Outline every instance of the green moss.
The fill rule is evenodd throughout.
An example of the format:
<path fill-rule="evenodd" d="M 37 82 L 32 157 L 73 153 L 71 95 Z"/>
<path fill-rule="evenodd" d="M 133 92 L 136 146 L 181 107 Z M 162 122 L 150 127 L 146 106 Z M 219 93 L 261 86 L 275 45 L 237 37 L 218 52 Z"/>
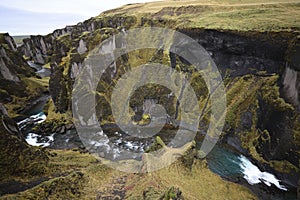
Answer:
<path fill-rule="evenodd" d="M 13 117 L 22 116 L 22 112 L 26 106 L 31 105 L 29 104 L 43 95 L 48 92 L 49 82 L 49 77 L 42 78 L 32 77 L 23 77 L 21 80 L 21 85 L 17 85 L 13 86 L 8 82 L 7 81 L 6 86 L 11 87 L 10 90 L 6 90 L 12 100 L 11 102 L 5 104 L 6 107 L 8 111 L 12 118 Z M 11 89 L 15 90 L 15 92 L 12 92 Z M 15 93 L 20 91 L 21 89 L 20 93 Z"/>
<path fill-rule="evenodd" d="M 49 79 L 51 78 L 47 77 L 41 78 L 29 77 L 31 78 L 23 78 L 23 80 L 26 84 L 29 90 L 36 90 L 41 89 L 45 90 L 45 88 L 47 89 L 49 85 Z"/>
<path fill-rule="evenodd" d="M 164 194 L 164 195 L 162 199 L 165 200 L 169 200 L 182 199 L 181 197 L 181 193 L 180 189 L 173 186 Z"/>
<path fill-rule="evenodd" d="M 143 199 L 146 200 L 160 199 L 162 196 L 162 192 L 153 187 L 149 187 L 143 191 Z M 129 200 L 131 199 L 132 200 L 136 198 L 129 198 Z"/>
<path fill-rule="evenodd" d="M 50 134 L 54 132 L 60 128 L 64 125 L 66 125 L 73 124 L 73 120 L 71 111 L 68 111 L 63 113 L 56 111 L 55 107 L 53 103 L 52 99 L 50 99 L 44 108 L 45 109 L 44 113 L 47 113 L 47 119 L 42 123 L 36 125 L 33 129 L 33 130 L 42 134 Z"/>
<path fill-rule="evenodd" d="M 210 171 L 202 161 L 196 160 L 190 170 L 181 164 L 183 163 L 179 160 L 163 169 L 151 173 L 132 176 L 127 180 L 126 187 L 128 189 L 126 193 L 126 199 L 143 199 L 144 195 L 145 189 L 151 187 L 154 194 L 162 194 L 161 198 L 168 197 L 172 197 L 176 196 L 179 188 L 182 193 L 182 197 L 185 199 L 207 199 L 208 196 L 211 199 L 227 199 L 256 199 L 256 197 L 247 189 L 233 183 L 222 180 L 223 179 Z M 216 184 L 218 188 L 216 191 Z M 159 199 L 158 197 L 153 199 Z"/>
<path fill-rule="evenodd" d="M 91 155 L 87 153 L 81 153 L 80 151 L 76 151 L 76 149 L 72 150 L 52 150 L 50 151 L 51 155 L 50 160 L 48 165 L 48 169 L 47 174 L 52 174 L 64 172 L 71 172 L 75 170 L 77 170 L 88 167 L 92 164 L 97 162 L 96 158 Z"/>
<path fill-rule="evenodd" d="M 128 5 L 111 11 L 105 12 L 105 15 L 111 16 L 121 14 L 124 16 L 136 16 L 137 18 L 136 22 L 145 26 L 158 26 L 171 27 L 175 28 L 175 26 L 182 28 L 200 28 L 224 30 L 253 31 L 257 31 L 261 32 L 268 31 L 285 31 L 289 32 L 293 29 L 299 29 L 300 25 L 296 19 L 299 18 L 299 3 L 285 0 L 284 1 L 276 0 L 267 4 L 263 1 L 246 0 L 242 1 L 227 0 L 223 1 L 220 0 L 212 2 L 208 5 L 204 0 L 196 1 L 185 0 L 180 2 L 176 1 L 154 2 L 141 5 Z M 104 13 L 98 17 L 103 17 Z"/>
<path fill-rule="evenodd" d="M 191 85 L 195 92 L 195 95 L 196 93 L 198 99 L 202 98 L 206 98 L 208 94 L 208 90 L 206 84 L 204 80 L 199 72 L 195 72 L 193 73 L 192 74 L 191 81 Z"/>
<path fill-rule="evenodd" d="M 71 63 L 70 62 L 71 58 L 70 56 L 70 52 L 68 52 L 68 55 L 62 58 L 60 65 L 64 70 L 63 71 L 63 76 L 68 76 L 70 72 Z"/>
<path fill-rule="evenodd" d="M 251 75 L 247 75 L 243 77 L 238 77 L 236 78 L 228 85 L 226 94 L 227 104 L 226 123 L 230 124 L 231 127 L 237 127 L 240 122 L 241 117 L 242 113 L 249 111 L 250 111 L 251 107 L 256 108 L 256 97 L 258 91 L 261 86 L 261 85 L 264 80 L 256 78 L 256 77 Z M 256 111 L 252 109 L 253 112 L 257 112 Z"/>
<path fill-rule="evenodd" d="M 158 136 L 156 136 L 154 143 L 144 152 L 148 153 L 151 152 L 156 151 L 164 147 L 166 147 L 166 146 L 162 139 Z"/>
<path fill-rule="evenodd" d="M 89 31 L 86 31 L 82 32 L 79 38 L 87 38 L 91 33 Z"/>
<path fill-rule="evenodd" d="M 270 142 L 271 138 L 269 132 L 266 130 L 264 130 L 261 134 L 261 139 L 265 142 Z"/>
<path fill-rule="evenodd" d="M 274 75 L 274 76 L 267 78 L 261 89 L 261 94 L 264 101 L 269 105 L 271 105 L 274 110 L 281 111 L 290 111 L 294 110 L 293 106 L 285 101 L 284 99 L 280 97 L 280 94 L 279 87 L 277 84 L 278 79 L 279 77 L 278 75 Z"/>
<path fill-rule="evenodd" d="M 0 182 L 5 181 L 14 176 L 20 176 L 24 177 L 37 176 L 43 174 L 46 170 L 48 161 L 47 152 L 39 148 L 30 146 L 26 143 L 21 134 L 18 130 L 17 126 L 13 120 L 0 111 L 0 164 L 1 166 L 0 171 L 1 175 Z"/>
<path fill-rule="evenodd" d="M 67 34 L 64 34 L 58 37 L 57 40 L 58 41 L 65 45 L 65 46 L 70 48 L 72 45 L 72 39 L 69 33 L 65 33 Z"/>
<path fill-rule="evenodd" d="M 142 117 L 141 121 L 138 122 L 138 124 L 142 126 L 145 125 L 150 124 L 151 120 L 151 118 L 150 114 L 143 114 Z"/>
<path fill-rule="evenodd" d="M 95 30 L 92 34 L 92 36 L 89 40 L 89 51 L 91 51 L 92 50 L 102 42 L 107 39 L 112 35 L 117 33 L 117 30 L 113 28 L 106 27 L 104 28 L 99 29 Z"/>
<path fill-rule="evenodd" d="M 112 186 L 120 187 L 120 184 L 124 184 L 123 190 L 126 195 L 126 199 L 159 199 L 165 197 L 170 197 L 178 196 L 179 192 L 178 187 L 186 199 L 190 199 L 194 197 L 200 198 L 204 198 L 208 196 L 212 199 L 218 199 L 221 195 L 225 199 L 256 199 L 251 192 L 239 185 L 229 182 L 223 180 L 218 176 L 212 173 L 202 161 L 193 162 L 192 167 L 188 170 L 180 159 L 166 168 L 152 173 L 144 174 L 127 174 L 111 169 L 97 161 L 94 157 L 86 153 L 81 153 L 77 150 L 50 150 L 49 157 L 49 164 L 47 169 L 45 175 L 52 178 L 26 191 L 15 194 L 3 196 L 6 199 L 38 199 L 42 198 L 51 199 L 95 199 L 98 194 L 112 189 Z M 125 177 L 125 183 L 117 182 Z M 218 191 L 215 190 L 215 185 L 218 185 Z M 55 178 L 52 174 L 60 176 Z"/>
<path fill-rule="evenodd" d="M 51 67 L 50 62 L 46 63 L 44 66 L 43 64 L 43 68 L 50 69 Z"/>
<path fill-rule="evenodd" d="M 295 172 L 299 173 L 300 169 L 299 170 L 299 166 L 297 167 L 292 164 L 289 162 L 285 160 L 280 161 L 274 160 L 270 161 L 270 163 L 271 167 L 275 169 L 277 171 L 282 173 L 286 173 Z"/>
<path fill-rule="evenodd" d="M 45 182 L 27 191 L 14 195 L 9 195 L 5 198 L 8 199 L 79 199 L 82 194 L 82 190 L 81 192 L 83 186 L 86 181 L 86 179 L 83 173 L 79 172 L 74 172 L 67 176 L 63 177 L 55 178 Z"/>
<path fill-rule="evenodd" d="M 293 133 L 293 137 L 294 141 L 297 146 L 300 146 L 300 114 L 299 114 L 295 116 L 294 120 Z"/>

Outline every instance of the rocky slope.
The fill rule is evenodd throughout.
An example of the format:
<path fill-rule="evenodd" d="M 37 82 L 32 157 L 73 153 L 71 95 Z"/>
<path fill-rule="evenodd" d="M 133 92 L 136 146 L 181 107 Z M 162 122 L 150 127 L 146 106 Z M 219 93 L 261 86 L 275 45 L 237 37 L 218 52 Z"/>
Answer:
<path fill-rule="evenodd" d="M 17 51 L 16 45 L 12 37 L 7 34 L 0 34 L 0 84 L 0 102 L 4 104 L 11 116 L 12 117 L 22 117 L 24 114 L 26 117 L 26 112 L 34 107 L 39 102 L 38 98 L 39 98 L 46 94 L 48 90 L 48 85 L 47 80 L 44 80 L 34 74 L 34 69 L 30 67 L 26 61 L 21 53 Z"/>
<path fill-rule="evenodd" d="M 17 124 L 9 117 L 7 111 L 1 103 L 0 106 L 0 121 L 1 119 L 0 128 L 0 161 L 1 178 L 0 181 L 1 184 L 6 181 L 11 181 L 11 176 L 24 176 L 22 177 L 31 176 L 36 176 L 44 173 L 48 160 L 47 153 L 43 150 L 38 148 L 32 147 L 27 144 L 22 134 L 19 130 Z M 4 186 L 2 185 L 0 193 L 3 193 Z"/>

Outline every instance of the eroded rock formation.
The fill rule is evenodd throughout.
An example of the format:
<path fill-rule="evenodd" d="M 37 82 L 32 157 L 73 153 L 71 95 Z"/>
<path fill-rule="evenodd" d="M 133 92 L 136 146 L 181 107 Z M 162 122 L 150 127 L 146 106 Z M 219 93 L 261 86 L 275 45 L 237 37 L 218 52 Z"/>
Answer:
<path fill-rule="evenodd" d="M 285 179 L 290 186 L 296 187 L 299 175 L 299 156 L 300 140 L 299 93 L 300 89 L 299 80 L 300 75 L 299 46 L 299 31 L 241 31 L 218 29 L 206 29 L 189 26 L 185 27 L 178 21 L 174 20 L 174 16 L 181 15 L 185 12 L 197 13 L 201 12 L 201 7 L 188 6 L 181 8 L 165 8 L 154 14 L 135 15 L 127 14 L 121 9 L 106 13 L 76 25 L 57 30 L 45 36 L 34 36 L 24 41 L 24 45 L 18 49 L 26 58 L 40 64 L 49 64 L 52 71 L 49 84 L 49 89 L 52 99 L 53 105 L 49 111 L 56 117 L 45 122 L 50 124 L 51 130 L 56 130 L 51 120 L 55 120 L 55 126 L 64 126 L 72 121 L 65 116 L 71 117 L 71 100 L 73 85 L 75 80 L 83 66 L 83 62 L 90 51 L 103 41 L 116 33 L 125 32 L 130 28 L 152 26 L 173 28 L 191 37 L 204 47 L 209 53 L 221 72 L 227 92 L 227 104 L 228 110 L 222 137 L 222 142 L 229 144 L 241 152 L 250 156 L 264 168 L 273 169 L 279 177 Z M 180 57 L 171 53 L 160 51 L 145 50 L 121 55 L 104 73 L 98 85 L 97 92 L 97 117 L 106 122 L 114 122 L 110 106 L 111 93 L 119 77 L 132 68 L 137 66 L 143 62 L 150 62 L 161 61 L 166 65 L 179 71 L 187 73 L 201 105 L 205 105 L 208 95 L 205 83 L 199 74 L 190 70 L 190 64 Z M 167 108 L 170 118 L 178 118 L 176 99 L 166 88 L 154 85 L 144 87 L 134 94 L 129 102 L 136 119 L 141 118 L 143 107 L 144 99 L 153 99 Z M 207 111 L 201 121 L 201 128 L 205 131 L 210 121 L 210 115 Z M 3 66 L 1 72 L 5 73 L 11 81 L 18 82 L 17 77 Z M 114 44 L 112 51 L 120 48 L 125 44 Z M 12 47 L 11 51 L 15 51 Z"/>

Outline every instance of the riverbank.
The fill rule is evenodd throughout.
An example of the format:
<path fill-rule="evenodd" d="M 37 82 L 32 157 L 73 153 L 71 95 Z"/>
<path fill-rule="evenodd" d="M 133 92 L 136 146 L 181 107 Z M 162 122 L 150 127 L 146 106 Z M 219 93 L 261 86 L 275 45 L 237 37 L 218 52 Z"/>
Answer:
<path fill-rule="evenodd" d="M 192 162 L 204 162 L 208 169 L 219 176 L 224 180 L 238 184 L 251 190 L 255 195 L 261 199 L 276 199 L 280 200 L 291 199 L 296 199 L 296 188 L 292 188 L 287 185 L 285 185 L 272 174 L 267 172 L 263 172 L 249 160 L 231 147 L 227 145 L 218 144 L 208 155 L 204 161 L 196 160 Z M 45 147 L 51 151 L 59 151 L 54 149 L 65 149 L 60 152 L 61 155 L 67 152 L 74 150 L 81 152 L 86 152 L 86 151 L 80 140 L 80 138 L 77 134 L 76 130 L 70 130 L 62 134 L 58 133 L 47 134 L 40 135 L 30 132 L 26 136 L 26 141 L 31 145 Z M 121 132 L 116 125 L 110 124 L 104 126 L 106 132 L 112 142 L 119 147 L 136 152 L 143 152 L 150 146 L 153 141 L 151 138 L 146 140 L 136 139 Z M 21 126 L 26 126 L 26 123 L 32 127 L 32 123 L 38 124 L 45 120 L 45 115 L 40 113 L 18 123 Z M 173 138 L 176 131 L 175 129 L 163 129 L 161 134 L 159 134 L 163 141 L 169 141 Z M 40 184 L 39 180 L 33 180 L 28 183 L 21 183 L 22 187 L 28 189 L 28 186 L 36 183 Z M 82 153 L 84 154 L 89 155 L 88 153 Z M 18 185 L 16 182 L 13 185 Z"/>
<path fill-rule="evenodd" d="M 32 188 L 16 194 L 7 195 L 0 197 L 0 199 L 6 199 L 36 197 L 42 198 L 45 197 L 49 198 L 80 199 L 107 199 L 108 196 L 116 198 L 121 194 L 128 199 L 141 199 L 145 196 L 149 199 L 158 199 L 163 196 L 172 186 L 179 189 L 182 193 L 183 197 L 187 199 L 204 199 L 208 196 L 212 199 L 217 199 L 221 196 L 225 199 L 257 199 L 248 190 L 241 186 L 223 180 L 208 170 L 204 162 L 198 161 L 190 169 L 186 167 L 184 161 L 178 161 L 164 169 L 148 174 L 129 174 L 120 172 L 109 168 L 99 162 L 92 156 L 87 153 L 81 153 L 75 150 L 49 150 L 50 154 L 49 166 L 46 177 L 51 178 L 35 185 L 30 181 Z"/>

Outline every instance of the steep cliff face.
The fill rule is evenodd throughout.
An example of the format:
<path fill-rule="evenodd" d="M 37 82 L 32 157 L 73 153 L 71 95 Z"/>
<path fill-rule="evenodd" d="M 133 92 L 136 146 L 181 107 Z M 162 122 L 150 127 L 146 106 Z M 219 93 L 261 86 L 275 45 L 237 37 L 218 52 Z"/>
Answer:
<path fill-rule="evenodd" d="M 24 61 L 17 56 L 19 56 L 17 52 L 16 45 L 13 39 L 7 34 L 1 34 L 0 37 L 0 44 L 1 42 L 0 51 L 1 55 L 0 60 L 1 79 L 2 79 L 8 82 L 9 81 L 16 84 L 20 83 L 20 78 L 18 77 L 18 73 L 21 74 L 21 73 L 28 74 L 24 68 L 25 67 L 21 65 L 25 64 L 21 62 Z M 18 64 L 19 65 L 21 66 L 19 68 Z"/>
<path fill-rule="evenodd" d="M 63 29 L 57 30 L 46 36 L 34 36 L 24 41 L 24 45 L 19 49 L 27 58 L 41 64 L 50 64 L 52 71 L 49 88 L 54 106 L 49 111 L 51 117 L 46 123 L 54 119 L 58 121 L 59 126 L 69 122 L 64 114 L 69 112 L 67 116 L 71 117 L 71 98 L 74 80 L 80 71 L 84 60 L 88 54 L 94 47 L 113 34 L 136 27 L 153 26 L 174 28 L 196 40 L 209 52 L 222 74 L 226 86 L 228 110 L 222 141 L 229 144 L 245 154 L 249 155 L 257 161 L 264 167 L 270 167 L 276 170 L 280 176 L 288 179 L 290 185 L 296 186 L 299 172 L 299 155 L 300 139 L 299 94 L 300 88 L 299 79 L 300 75 L 299 58 L 299 27 L 288 23 L 275 25 L 271 18 L 270 24 L 251 23 L 251 27 L 246 27 L 246 23 L 240 24 L 240 29 L 230 25 L 235 12 L 240 8 L 232 7 L 228 15 L 223 16 L 224 22 L 228 27 L 219 26 L 212 29 L 205 28 L 205 19 L 199 21 L 198 17 L 203 13 L 212 11 L 215 7 L 191 5 L 187 6 L 164 8 L 159 7 L 160 3 L 148 5 L 153 9 L 146 11 L 142 9 L 144 5 L 138 6 L 132 5 L 106 13 L 74 26 L 69 26 Z M 158 60 L 175 69 L 189 74 L 191 83 L 199 100 L 199 105 L 204 105 L 208 97 L 206 85 L 200 75 L 189 71 L 189 64 L 179 56 L 161 51 L 145 50 L 126 54 L 117 60 L 112 67 L 107 70 L 100 81 L 98 87 L 97 105 L 98 117 L 104 122 L 114 122 L 110 107 L 110 99 L 112 90 L 119 77 L 127 71 L 145 62 Z M 150 99 L 165 106 L 171 118 L 179 118 L 176 106 L 176 98 L 169 93 L 163 86 L 144 86 L 140 91 L 135 93 L 131 99 L 130 105 L 133 111 L 133 118 L 137 121 L 142 120 L 143 106 L 143 99 Z M 209 121 L 209 111 L 202 118 L 201 127 L 207 128 Z M 267 13 L 269 5 L 258 5 L 262 13 Z M 256 9 L 255 5 L 250 5 L 245 11 L 248 16 L 253 14 L 249 10 Z M 223 17 L 218 15 L 216 19 L 212 17 L 212 22 L 216 22 Z M 288 4 L 286 8 L 300 5 Z M 186 19 L 187 26 L 183 23 Z M 227 10 L 229 7 L 221 8 Z M 135 13 L 138 9 L 139 13 Z M 259 26 L 263 26 L 261 30 Z"/>
<path fill-rule="evenodd" d="M 0 98 L 0 102 L 3 103 L 8 110 L 12 117 L 16 117 L 24 115 L 26 112 L 28 110 L 35 105 L 37 99 L 47 93 L 48 86 L 47 79 L 42 79 L 35 75 L 34 69 L 30 67 L 23 57 L 23 55 L 18 51 L 14 41 L 12 37 L 7 34 L 0 34 Z"/>
<path fill-rule="evenodd" d="M 296 37 L 290 42 L 288 50 L 286 54 L 287 58 L 286 66 L 285 71 L 283 78 L 283 87 L 282 91 L 285 98 L 288 102 L 292 104 L 299 109 L 299 89 L 300 85 L 299 81 L 300 75 L 299 73 L 300 69 L 300 57 L 299 59 L 300 51 L 300 37 L 299 35 Z"/>

